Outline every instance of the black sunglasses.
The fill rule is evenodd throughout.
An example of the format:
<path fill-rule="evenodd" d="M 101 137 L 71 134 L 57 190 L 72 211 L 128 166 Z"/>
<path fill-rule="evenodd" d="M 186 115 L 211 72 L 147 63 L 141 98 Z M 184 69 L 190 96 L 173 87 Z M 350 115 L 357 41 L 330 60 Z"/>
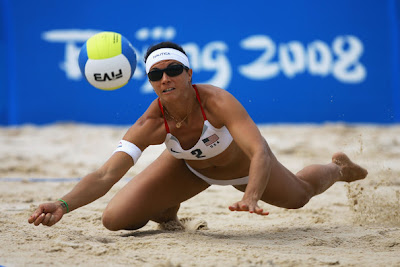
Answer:
<path fill-rule="evenodd" d="M 164 71 L 168 76 L 173 77 L 180 75 L 183 71 L 183 69 L 184 69 L 188 70 L 189 68 L 185 66 L 178 64 L 176 65 L 171 65 L 164 69 L 157 69 L 153 70 L 148 73 L 148 77 L 150 81 L 159 81 L 163 76 Z"/>

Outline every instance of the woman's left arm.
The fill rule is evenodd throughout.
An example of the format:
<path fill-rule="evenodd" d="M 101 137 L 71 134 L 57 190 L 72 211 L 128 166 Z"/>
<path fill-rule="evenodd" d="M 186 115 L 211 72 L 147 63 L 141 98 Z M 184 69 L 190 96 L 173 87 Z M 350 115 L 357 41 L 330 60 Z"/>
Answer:
<path fill-rule="evenodd" d="M 266 141 L 260 132 L 257 126 L 237 99 L 227 92 L 225 92 L 222 97 L 222 101 L 219 101 L 218 109 L 221 109 L 222 114 L 226 114 L 223 119 L 224 123 L 229 130 L 234 140 L 238 145 L 250 159 L 249 182 L 247 186 L 242 200 L 235 203 L 229 207 L 230 210 L 235 211 L 247 211 L 262 215 L 268 215 L 268 212 L 264 212 L 258 205 L 258 202 L 262 196 L 268 183 L 271 170 L 272 153 Z"/>

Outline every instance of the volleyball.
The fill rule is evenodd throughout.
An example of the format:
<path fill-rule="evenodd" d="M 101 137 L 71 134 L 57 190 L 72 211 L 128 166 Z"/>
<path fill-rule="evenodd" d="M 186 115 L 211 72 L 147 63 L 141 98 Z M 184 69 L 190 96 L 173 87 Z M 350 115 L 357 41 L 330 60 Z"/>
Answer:
<path fill-rule="evenodd" d="M 101 32 L 88 39 L 82 47 L 80 51 L 78 60 L 80 69 L 82 74 L 90 84 L 96 88 L 103 90 L 114 90 L 123 87 L 128 83 L 135 71 L 137 62 L 136 58 L 136 54 L 132 45 L 125 37 L 118 33 L 114 32 Z"/>

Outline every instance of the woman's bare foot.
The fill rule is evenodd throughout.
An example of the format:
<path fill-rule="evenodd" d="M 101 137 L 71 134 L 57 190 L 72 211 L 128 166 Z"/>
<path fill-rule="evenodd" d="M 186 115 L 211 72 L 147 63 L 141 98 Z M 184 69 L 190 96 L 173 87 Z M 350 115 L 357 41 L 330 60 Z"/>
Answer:
<path fill-rule="evenodd" d="M 198 219 L 190 217 L 187 217 L 180 219 L 180 221 L 186 230 L 190 231 L 203 230 L 209 230 L 208 225 L 206 221 L 201 219 Z"/>
<path fill-rule="evenodd" d="M 178 220 L 173 220 L 159 223 L 158 228 L 159 230 L 170 231 L 183 231 L 185 228 L 183 224 L 177 219 Z"/>
<path fill-rule="evenodd" d="M 178 219 L 177 213 L 179 209 L 180 205 L 178 205 L 165 210 L 164 210 L 151 219 L 159 224 L 158 229 L 162 230 L 171 231 L 180 231 L 185 230 L 190 231 L 203 230 L 207 230 L 208 228 L 207 222 L 201 219 L 190 218 L 186 218 Z"/>
<path fill-rule="evenodd" d="M 207 230 L 209 229 L 208 226 L 207 222 L 201 219 L 191 218 L 183 218 L 179 220 L 173 220 L 165 222 L 163 222 L 158 225 L 158 229 L 168 231 L 180 231 L 184 230 L 188 231 Z"/>
<path fill-rule="evenodd" d="M 340 167 L 341 178 L 340 181 L 351 182 L 358 180 L 363 179 L 367 176 L 368 172 L 367 170 L 356 164 L 352 162 L 346 154 L 342 152 L 336 152 L 332 157 L 332 162 Z"/>

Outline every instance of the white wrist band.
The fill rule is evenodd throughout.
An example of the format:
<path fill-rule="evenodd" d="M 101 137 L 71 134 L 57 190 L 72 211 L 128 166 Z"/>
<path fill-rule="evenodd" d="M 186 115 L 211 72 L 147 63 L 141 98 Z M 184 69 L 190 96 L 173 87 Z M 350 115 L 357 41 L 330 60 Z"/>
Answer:
<path fill-rule="evenodd" d="M 131 156 L 133 160 L 134 164 L 136 164 L 137 160 L 138 160 L 142 153 L 142 151 L 134 144 L 130 142 L 125 140 L 121 140 L 117 148 L 113 153 L 113 154 L 117 152 L 124 152 Z"/>

